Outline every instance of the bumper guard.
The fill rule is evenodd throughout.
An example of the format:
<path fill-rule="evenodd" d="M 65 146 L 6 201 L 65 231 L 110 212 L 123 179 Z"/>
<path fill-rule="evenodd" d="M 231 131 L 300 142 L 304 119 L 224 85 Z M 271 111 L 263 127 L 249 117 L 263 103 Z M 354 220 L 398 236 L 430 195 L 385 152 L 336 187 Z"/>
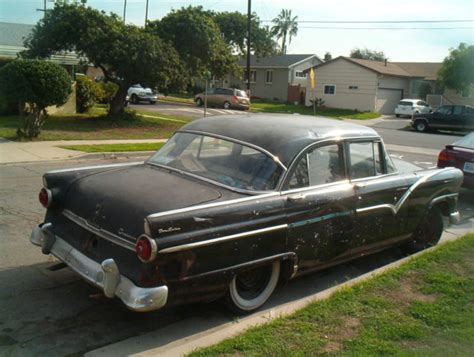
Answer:
<path fill-rule="evenodd" d="M 168 287 L 164 285 L 156 287 L 148 288 L 137 287 L 131 280 L 120 274 L 118 267 L 113 259 L 106 259 L 101 264 L 89 258 L 62 239 L 51 232 L 52 223 L 46 223 L 33 229 L 30 239 L 33 244 L 41 247 L 43 254 L 52 254 L 67 265 L 87 281 L 101 289 L 108 298 L 119 297 L 128 308 L 135 311 L 149 311 L 156 310 L 162 307 L 166 304 L 168 295 Z"/>

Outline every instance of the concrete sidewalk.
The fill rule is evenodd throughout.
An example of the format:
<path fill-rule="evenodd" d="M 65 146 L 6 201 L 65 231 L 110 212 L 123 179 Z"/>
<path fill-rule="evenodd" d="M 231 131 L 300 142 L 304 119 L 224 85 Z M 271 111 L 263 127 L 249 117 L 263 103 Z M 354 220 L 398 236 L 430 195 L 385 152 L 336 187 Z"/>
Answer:
<path fill-rule="evenodd" d="M 386 265 L 362 275 L 314 294 L 270 308 L 236 320 L 220 317 L 185 319 L 165 328 L 127 339 L 86 353 L 85 357 L 100 356 L 182 356 L 188 354 L 196 349 L 212 345 L 237 335 L 254 326 L 261 325 L 281 316 L 285 316 L 303 308 L 315 301 L 329 298 L 336 291 L 349 287 L 379 275 L 391 269 L 395 268 L 416 257 L 438 247 L 434 247 Z M 440 245 L 446 242 L 454 240 L 466 234 L 474 231 L 474 220 L 472 219 L 460 225 L 447 227 L 442 236 Z"/>
<path fill-rule="evenodd" d="M 56 160 L 63 160 L 83 157 L 91 154 L 79 151 L 63 149 L 57 146 L 74 145 L 120 144 L 147 143 L 154 143 L 165 142 L 167 139 L 147 139 L 125 140 L 74 140 L 52 141 L 22 142 L 10 141 L 0 137 L 0 164 L 34 162 Z"/>

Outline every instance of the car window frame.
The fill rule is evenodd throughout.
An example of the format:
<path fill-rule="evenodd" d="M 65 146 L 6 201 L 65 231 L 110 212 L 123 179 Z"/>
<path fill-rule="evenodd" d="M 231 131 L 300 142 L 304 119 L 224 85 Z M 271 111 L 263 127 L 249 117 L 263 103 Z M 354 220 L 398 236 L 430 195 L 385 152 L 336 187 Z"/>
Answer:
<path fill-rule="evenodd" d="M 350 139 L 345 141 L 345 151 L 346 163 L 347 177 L 350 183 L 368 180 L 372 180 L 399 174 L 398 169 L 393 164 L 394 170 L 393 172 L 388 172 L 387 156 L 388 154 L 382 139 L 373 137 L 375 138 L 362 138 Z M 353 179 L 351 176 L 350 167 L 351 167 L 350 144 L 353 143 L 360 143 L 363 142 L 369 142 L 378 144 L 380 160 L 382 161 L 382 174 Z"/>
<path fill-rule="evenodd" d="M 278 189 L 282 192 L 296 192 L 302 190 L 307 190 L 318 187 L 323 186 L 334 185 L 348 182 L 348 175 L 346 155 L 347 155 L 345 145 L 345 139 L 330 139 L 310 144 L 298 153 L 289 166 L 287 171 L 284 176 L 282 180 L 281 187 Z M 289 184 L 292 176 L 302 158 L 307 156 L 309 152 L 321 147 L 332 145 L 342 145 L 342 153 L 343 157 L 342 160 L 343 166 L 344 178 L 341 180 L 329 183 L 323 183 L 296 188 L 289 188 Z M 306 164 L 309 165 L 309 162 Z"/>

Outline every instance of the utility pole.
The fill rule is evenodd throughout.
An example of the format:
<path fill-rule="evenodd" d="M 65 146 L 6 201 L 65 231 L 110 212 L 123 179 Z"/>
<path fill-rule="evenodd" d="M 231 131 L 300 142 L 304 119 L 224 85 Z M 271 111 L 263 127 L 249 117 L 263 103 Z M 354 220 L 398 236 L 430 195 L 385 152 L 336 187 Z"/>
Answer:
<path fill-rule="evenodd" d="M 123 21 L 125 24 L 126 18 L 126 12 L 127 0 L 124 0 L 124 4 L 123 17 Z"/>
<path fill-rule="evenodd" d="M 149 0 L 146 0 L 146 6 L 145 21 L 145 28 L 147 27 L 148 13 L 149 4 Z"/>
<path fill-rule="evenodd" d="M 47 11 L 47 0 L 44 0 L 44 5 L 43 9 L 38 9 L 37 7 L 36 11 L 39 11 L 44 12 L 45 15 Z"/>
<path fill-rule="evenodd" d="M 246 70 L 247 76 L 247 87 L 249 98 L 250 96 L 250 58 L 251 38 L 251 0 L 248 0 L 248 27 L 247 48 L 247 66 Z"/>

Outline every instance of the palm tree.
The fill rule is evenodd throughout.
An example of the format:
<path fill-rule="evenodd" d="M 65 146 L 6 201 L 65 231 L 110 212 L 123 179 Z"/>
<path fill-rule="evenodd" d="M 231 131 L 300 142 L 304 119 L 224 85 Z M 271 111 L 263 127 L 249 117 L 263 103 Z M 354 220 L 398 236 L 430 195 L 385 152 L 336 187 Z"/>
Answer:
<path fill-rule="evenodd" d="M 277 39 L 282 38 L 281 53 L 285 55 L 287 48 L 286 42 L 289 35 L 289 39 L 288 43 L 291 43 L 291 38 L 297 35 L 298 29 L 297 16 L 292 17 L 291 10 L 282 9 L 279 15 L 271 21 L 275 24 L 271 29 L 272 35 L 277 37 Z"/>

